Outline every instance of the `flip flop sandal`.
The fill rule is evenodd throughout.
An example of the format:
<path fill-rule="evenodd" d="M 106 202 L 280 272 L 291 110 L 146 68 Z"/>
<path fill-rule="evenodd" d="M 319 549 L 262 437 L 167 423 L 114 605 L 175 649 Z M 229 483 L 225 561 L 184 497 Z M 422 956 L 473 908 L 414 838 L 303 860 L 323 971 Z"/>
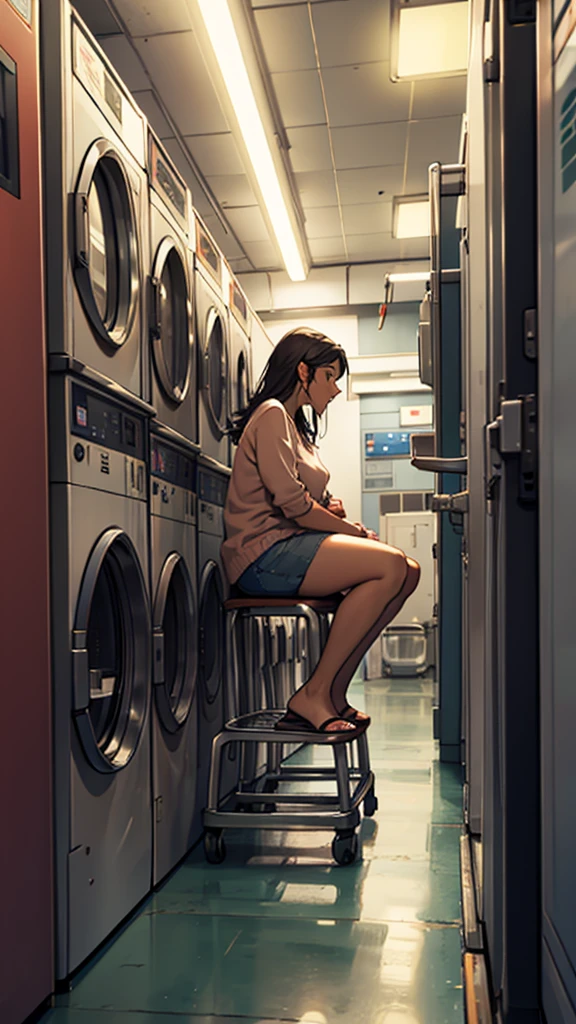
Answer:
<path fill-rule="evenodd" d="M 339 716 L 333 716 L 324 721 L 318 728 L 306 718 L 293 711 L 288 709 L 284 715 L 276 723 L 275 728 L 281 731 L 304 731 L 312 733 L 319 733 L 326 734 L 354 739 L 362 733 L 367 727 L 367 723 L 361 723 L 352 729 L 345 728 L 334 730 L 328 730 L 328 726 L 334 722 L 347 721 Z"/>
<path fill-rule="evenodd" d="M 358 719 L 358 714 L 366 714 L 359 711 L 347 703 L 340 713 L 340 717 L 345 720 L 352 722 L 358 721 L 358 724 L 362 724 L 366 723 L 368 726 L 371 722 L 371 718 L 367 714 L 364 719 Z"/>

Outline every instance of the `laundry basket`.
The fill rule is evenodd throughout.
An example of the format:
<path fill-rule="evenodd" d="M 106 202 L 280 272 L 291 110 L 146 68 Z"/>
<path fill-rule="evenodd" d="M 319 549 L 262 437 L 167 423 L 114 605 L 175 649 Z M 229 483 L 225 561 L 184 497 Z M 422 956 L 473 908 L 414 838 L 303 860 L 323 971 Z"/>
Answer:
<path fill-rule="evenodd" d="M 382 656 L 385 674 L 397 676 L 411 676 L 423 674 L 428 666 L 426 629 L 418 623 L 407 625 L 393 625 L 385 629 L 382 639 Z"/>

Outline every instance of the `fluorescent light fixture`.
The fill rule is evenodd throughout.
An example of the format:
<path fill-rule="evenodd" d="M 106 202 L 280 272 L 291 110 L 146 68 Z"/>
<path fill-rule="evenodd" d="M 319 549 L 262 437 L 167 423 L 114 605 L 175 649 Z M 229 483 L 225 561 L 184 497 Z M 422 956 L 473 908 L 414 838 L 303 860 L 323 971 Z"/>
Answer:
<path fill-rule="evenodd" d="M 426 77 L 445 77 L 466 73 L 468 61 L 468 1 L 463 0 L 392 0 L 392 79 L 414 79 Z"/>
<path fill-rule="evenodd" d="M 272 155 L 250 81 L 227 0 L 196 0 L 201 13 L 253 167 L 288 274 L 293 281 L 304 281 L 307 275 L 277 174 Z"/>
<path fill-rule="evenodd" d="M 391 284 L 398 283 L 427 282 L 431 276 L 429 271 L 424 272 L 419 272 L 393 273 L 386 275 Z"/>
<path fill-rule="evenodd" d="M 430 211 L 428 198 L 418 197 L 395 197 L 394 202 L 393 236 L 397 238 L 420 238 L 429 236 L 430 226 Z"/>

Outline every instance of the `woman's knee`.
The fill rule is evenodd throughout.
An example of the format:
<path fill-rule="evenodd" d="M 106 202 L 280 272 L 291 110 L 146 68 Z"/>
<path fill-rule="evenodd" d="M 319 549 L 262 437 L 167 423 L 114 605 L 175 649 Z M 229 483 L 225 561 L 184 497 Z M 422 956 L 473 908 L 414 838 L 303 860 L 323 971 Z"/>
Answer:
<path fill-rule="evenodd" d="M 399 549 L 393 549 L 386 552 L 379 567 L 381 580 L 385 586 L 394 585 L 399 590 L 405 581 L 407 574 L 407 560 L 403 552 Z"/>

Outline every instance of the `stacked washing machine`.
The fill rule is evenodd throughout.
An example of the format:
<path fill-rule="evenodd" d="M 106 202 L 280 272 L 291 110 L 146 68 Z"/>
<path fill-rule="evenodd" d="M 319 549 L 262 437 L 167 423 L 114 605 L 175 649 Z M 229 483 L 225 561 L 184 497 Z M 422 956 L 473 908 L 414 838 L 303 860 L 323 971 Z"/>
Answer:
<path fill-rule="evenodd" d="M 227 296 L 229 292 L 229 273 L 217 246 L 199 217 L 194 213 L 196 322 L 199 360 L 198 393 L 199 442 L 201 451 L 198 469 L 198 573 L 199 629 L 199 747 L 198 798 L 201 807 L 206 807 L 212 738 L 221 730 L 223 722 L 236 712 L 235 675 L 229 662 L 230 648 L 226 618 L 222 605 L 229 590 L 220 555 L 220 547 L 224 537 L 223 511 L 230 473 L 231 448 L 227 432 L 230 419 L 230 338 Z M 233 746 L 228 754 L 223 778 L 223 793 L 234 788 L 238 773 L 237 751 Z"/>
<path fill-rule="evenodd" d="M 184 182 L 152 131 L 148 132 L 148 165 L 150 225 L 150 272 L 147 338 L 150 363 L 151 399 L 157 414 L 151 424 L 150 528 L 153 643 L 152 713 L 153 884 L 157 884 L 184 856 L 201 834 L 200 807 L 197 796 L 198 736 L 197 679 L 198 661 L 196 481 L 197 433 L 197 406 L 193 271 L 189 241 L 190 196 Z"/>
<path fill-rule="evenodd" d="M 148 363 L 143 346 L 143 313 L 149 254 L 145 121 L 118 77 L 65 0 L 56 0 L 40 8 L 41 23 L 46 261 L 49 370 L 50 482 L 55 803 L 55 853 L 57 900 L 57 978 L 63 978 L 76 968 L 149 891 L 152 858 L 149 729 L 151 626 L 150 615 L 147 484 L 149 399 Z"/>

